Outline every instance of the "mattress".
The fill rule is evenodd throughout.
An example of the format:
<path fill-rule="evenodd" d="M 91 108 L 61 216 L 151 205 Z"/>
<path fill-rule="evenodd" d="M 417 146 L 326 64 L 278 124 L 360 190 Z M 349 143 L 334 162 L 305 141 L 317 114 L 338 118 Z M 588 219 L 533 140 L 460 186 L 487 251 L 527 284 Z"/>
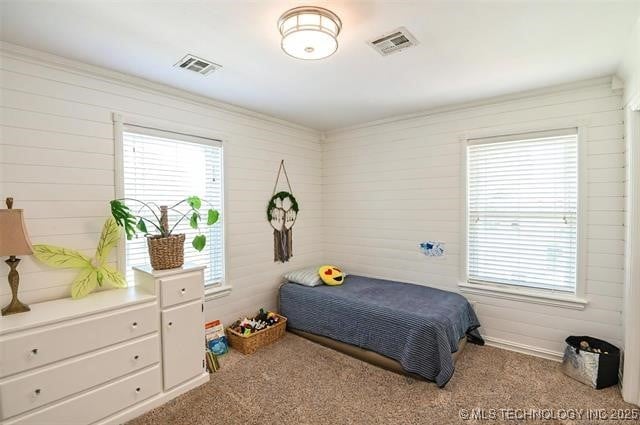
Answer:
<path fill-rule="evenodd" d="M 344 285 L 308 287 L 287 282 L 279 289 L 280 312 L 287 317 L 289 327 L 329 338 L 369 350 L 398 361 L 406 372 L 417 374 L 443 387 L 452 377 L 454 370 L 453 353 L 457 352 L 459 339 L 466 336 L 471 343 L 484 343 L 477 330 L 480 324 L 470 303 L 459 294 L 419 285 L 351 275 L 345 279 Z"/>

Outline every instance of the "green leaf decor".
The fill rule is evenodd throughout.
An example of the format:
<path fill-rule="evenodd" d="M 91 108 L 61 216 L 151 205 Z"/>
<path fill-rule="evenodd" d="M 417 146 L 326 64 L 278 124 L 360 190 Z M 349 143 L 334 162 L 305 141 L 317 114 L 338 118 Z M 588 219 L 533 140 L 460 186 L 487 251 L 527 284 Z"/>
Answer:
<path fill-rule="evenodd" d="M 120 232 L 116 218 L 110 218 L 105 221 L 96 251 L 95 256 L 91 259 L 76 250 L 51 245 L 39 244 L 33 245 L 34 256 L 46 265 L 57 268 L 71 268 L 80 269 L 79 273 L 71 284 L 71 295 L 74 299 L 84 297 L 106 283 L 117 288 L 123 288 L 127 286 L 125 278 L 115 269 L 107 264 L 108 256 L 119 240 Z M 131 222 L 127 220 L 122 223 Z"/>

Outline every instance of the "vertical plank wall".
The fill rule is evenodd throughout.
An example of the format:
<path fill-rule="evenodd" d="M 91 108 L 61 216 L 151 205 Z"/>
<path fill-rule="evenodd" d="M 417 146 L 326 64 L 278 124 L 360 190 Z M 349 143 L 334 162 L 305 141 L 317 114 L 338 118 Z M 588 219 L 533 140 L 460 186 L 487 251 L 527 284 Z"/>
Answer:
<path fill-rule="evenodd" d="M 152 83 L 56 57 L 2 43 L 0 62 L 0 197 L 14 196 L 17 208 L 24 208 L 29 232 L 34 243 L 48 243 L 79 249 L 92 256 L 103 221 L 108 216 L 108 201 L 114 197 L 114 139 L 112 119 L 113 112 L 184 126 L 225 135 L 224 145 L 227 193 L 226 206 L 228 262 L 227 274 L 232 290 L 230 295 L 207 303 L 207 318 L 223 318 L 228 323 L 240 314 L 247 314 L 260 307 L 274 308 L 277 286 L 284 271 L 316 263 L 321 255 L 320 229 L 321 153 L 319 134 L 311 130 L 230 107 L 220 107 L 207 100 Z M 271 229 L 265 218 L 265 208 L 272 191 L 280 159 L 285 159 L 296 197 L 301 204 L 301 213 L 294 229 L 294 258 L 285 265 L 273 263 L 273 241 Z M 20 266 L 21 280 L 21 298 L 28 303 L 68 296 L 70 282 L 75 275 L 74 271 L 49 269 L 26 256 Z M 0 303 L 5 305 L 10 297 L 6 282 L 7 268 L 0 263 Z"/>
<path fill-rule="evenodd" d="M 342 265 L 348 272 L 425 284 L 456 291 L 460 276 L 461 254 L 460 243 L 462 226 L 461 135 L 476 132 L 499 134 L 509 128 L 546 129 L 572 121 L 585 123 L 587 136 L 581 147 L 586 150 L 586 224 L 587 252 L 585 257 L 587 307 L 582 311 L 481 296 L 468 296 L 474 301 L 483 326 L 482 331 L 493 343 L 528 352 L 537 351 L 548 357 L 557 357 L 568 334 L 588 334 L 606 339 L 618 345 L 622 342 L 621 320 L 624 266 L 624 154 L 622 98 L 620 90 L 612 90 L 610 77 L 507 97 L 475 106 L 468 106 L 401 119 L 385 121 L 327 133 L 323 149 L 323 236 L 325 258 L 328 262 Z M 447 254 L 441 258 L 427 257 L 418 252 L 417 243 L 426 240 L 437 240 L 446 242 Z"/>

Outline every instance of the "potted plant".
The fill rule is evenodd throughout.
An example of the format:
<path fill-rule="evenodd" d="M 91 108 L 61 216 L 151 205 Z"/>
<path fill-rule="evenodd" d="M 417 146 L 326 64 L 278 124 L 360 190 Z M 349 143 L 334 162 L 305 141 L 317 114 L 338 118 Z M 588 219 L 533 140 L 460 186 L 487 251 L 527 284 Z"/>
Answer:
<path fill-rule="evenodd" d="M 117 224 L 124 228 L 128 240 L 132 239 L 139 230 L 147 239 L 147 244 L 152 267 L 156 270 L 161 270 L 180 267 L 184 264 L 184 250 L 185 234 L 172 234 L 180 222 L 188 218 L 191 227 L 198 230 L 198 234 L 192 239 L 192 245 L 197 251 L 202 251 L 206 244 L 206 236 L 200 232 L 200 226 L 203 220 L 200 210 L 203 202 L 198 196 L 190 196 L 171 206 L 159 206 L 151 202 L 147 203 L 137 199 L 129 198 L 115 199 L 110 202 L 111 212 Z M 219 212 L 213 208 L 209 208 L 206 213 L 206 225 L 211 226 L 219 220 Z M 169 211 L 177 212 L 178 218 L 170 228 L 168 217 Z M 141 208 L 134 214 L 124 201 L 138 203 Z M 141 215 L 142 210 L 148 210 L 153 217 L 153 220 Z M 156 231 L 153 233 L 149 231 L 150 227 Z"/>

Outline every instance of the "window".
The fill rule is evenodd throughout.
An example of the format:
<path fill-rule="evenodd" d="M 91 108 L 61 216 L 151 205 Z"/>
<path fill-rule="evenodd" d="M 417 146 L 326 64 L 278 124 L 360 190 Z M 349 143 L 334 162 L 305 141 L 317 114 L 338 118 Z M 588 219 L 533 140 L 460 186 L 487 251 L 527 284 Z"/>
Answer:
<path fill-rule="evenodd" d="M 577 129 L 483 139 L 468 140 L 467 149 L 467 279 L 470 284 L 496 284 L 503 287 L 525 287 L 572 294 L 576 292 L 577 283 L 578 205 L 578 182 Z"/>
<path fill-rule="evenodd" d="M 145 202 L 171 206 L 180 200 L 195 194 L 210 203 L 211 207 L 221 212 L 221 219 L 213 226 L 200 226 L 207 239 L 206 247 L 200 253 L 191 246 L 191 241 L 198 231 L 191 228 L 188 219 L 183 220 L 173 233 L 186 233 L 185 252 L 185 263 L 205 265 L 205 281 L 207 285 L 220 284 L 224 278 L 224 245 L 222 220 L 223 194 L 222 167 L 223 155 L 221 142 L 214 140 L 155 130 L 125 124 L 123 133 L 124 197 L 138 199 Z M 125 259 L 128 281 L 133 282 L 132 266 L 149 265 L 146 241 L 142 236 L 126 242 Z M 179 216 L 169 210 L 169 220 L 170 226 Z M 128 202 L 129 207 L 138 209 L 135 204 Z"/>

